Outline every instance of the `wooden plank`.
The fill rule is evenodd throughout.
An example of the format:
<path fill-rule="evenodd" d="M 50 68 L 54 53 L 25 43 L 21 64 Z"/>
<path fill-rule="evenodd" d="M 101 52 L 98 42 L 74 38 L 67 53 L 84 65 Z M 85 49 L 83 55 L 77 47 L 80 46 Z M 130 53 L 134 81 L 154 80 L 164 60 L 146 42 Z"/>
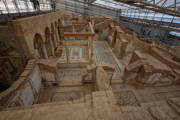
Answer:
<path fill-rule="evenodd" d="M 89 24 L 89 22 L 72 22 L 72 25 L 85 25 Z"/>
<path fill-rule="evenodd" d="M 92 37 L 96 35 L 93 33 L 70 33 L 66 32 L 65 34 L 64 32 L 64 37 L 89 37 L 87 36 Z"/>

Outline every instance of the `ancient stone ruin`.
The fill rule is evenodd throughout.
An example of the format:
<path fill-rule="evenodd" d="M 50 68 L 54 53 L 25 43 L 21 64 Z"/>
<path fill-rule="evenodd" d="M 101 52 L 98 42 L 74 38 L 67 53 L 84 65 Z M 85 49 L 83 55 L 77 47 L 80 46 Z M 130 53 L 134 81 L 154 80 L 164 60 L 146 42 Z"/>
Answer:
<path fill-rule="evenodd" d="M 137 33 L 124 27 L 119 23 L 113 19 L 108 17 L 85 16 L 69 13 L 62 9 L 51 13 L 34 16 L 18 18 L 12 21 L 12 25 L 18 42 L 22 48 L 27 63 L 23 65 L 21 60 L 17 57 L 21 56 L 11 37 L 9 36 L 10 32 L 6 24 L 0 26 L 0 38 L 3 38 L 2 43 L 6 45 L 6 52 L 2 52 L 7 56 L 18 56 L 10 60 L 9 62 L 1 60 L 1 70 L 4 76 L 9 76 L 9 79 L 2 79 L 5 81 L 0 81 L 1 86 L 0 97 L 0 120 L 180 120 L 180 47 L 168 45 L 154 38 L 140 38 Z M 14 64 L 16 71 L 12 71 L 11 77 L 7 71 L 8 69 L 8 64 Z"/>

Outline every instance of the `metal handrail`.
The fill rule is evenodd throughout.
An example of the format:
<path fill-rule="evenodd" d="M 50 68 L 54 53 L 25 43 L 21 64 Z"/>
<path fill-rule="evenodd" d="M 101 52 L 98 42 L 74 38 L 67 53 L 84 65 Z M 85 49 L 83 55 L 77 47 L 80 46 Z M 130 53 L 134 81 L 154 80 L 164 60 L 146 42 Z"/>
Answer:
<path fill-rule="evenodd" d="M 19 14 L 26 12 L 35 12 L 39 10 L 34 9 L 33 4 L 30 0 L 3 0 L 1 1 L 0 2 L 0 12 L 1 16 L 3 14 L 20 13 Z M 52 3 L 46 0 L 47 1 L 42 1 L 38 4 L 41 4 L 39 5 L 40 7 L 40 11 L 53 10 L 52 6 L 51 8 Z"/>

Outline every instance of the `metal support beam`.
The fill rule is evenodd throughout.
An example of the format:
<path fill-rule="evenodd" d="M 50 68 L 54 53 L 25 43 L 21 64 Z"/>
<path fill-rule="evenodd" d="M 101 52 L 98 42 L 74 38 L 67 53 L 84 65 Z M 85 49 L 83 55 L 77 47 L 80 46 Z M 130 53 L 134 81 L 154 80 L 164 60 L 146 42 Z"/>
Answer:
<path fill-rule="evenodd" d="M 161 6 L 158 6 L 154 4 L 146 3 L 148 2 L 134 0 L 134 2 L 130 3 L 132 2 L 128 2 L 125 0 L 115 0 L 118 2 L 124 3 L 129 5 L 139 7 L 139 8 L 151 10 L 156 12 L 163 13 L 174 16 L 180 17 L 180 12 L 178 11 L 173 10 L 165 8 Z"/>
<path fill-rule="evenodd" d="M 145 22 L 131 21 L 133 20 L 125 19 L 121 18 L 121 20 L 127 22 L 140 25 L 147 27 L 157 28 L 163 30 L 169 31 L 173 31 L 180 32 L 180 30 L 178 29 L 173 28 L 164 26 L 157 25 L 151 24 Z"/>
<path fill-rule="evenodd" d="M 96 1 L 97 0 L 88 0 L 88 3 L 92 3 Z"/>

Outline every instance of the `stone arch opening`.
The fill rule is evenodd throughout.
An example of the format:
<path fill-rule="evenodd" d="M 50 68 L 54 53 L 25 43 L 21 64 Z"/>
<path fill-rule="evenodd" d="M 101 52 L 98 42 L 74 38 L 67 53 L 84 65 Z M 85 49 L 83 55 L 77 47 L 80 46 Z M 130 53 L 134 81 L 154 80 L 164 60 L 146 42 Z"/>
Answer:
<path fill-rule="evenodd" d="M 58 24 L 56 20 L 55 23 L 55 27 L 56 39 L 59 44 L 59 42 L 60 38 L 59 40 L 58 28 Z"/>
<path fill-rule="evenodd" d="M 61 22 L 59 18 L 58 20 L 58 25 L 57 23 L 58 30 L 59 40 L 61 40 L 61 33 L 60 28 Z"/>
<path fill-rule="evenodd" d="M 43 51 L 43 40 L 40 34 L 36 33 L 34 37 L 34 41 L 33 39 L 34 43 L 34 50 L 35 48 L 38 52 L 40 58 L 45 58 L 45 53 Z"/>
<path fill-rule="evenodd" d="M 58 47 L 57 46 L 56 38 L 55 29 L 53 24 L 51 24 L 51 37 L 53 44 L 54 48 Z"/>
<path fill-rule="evenodd" d="M 55 31 L 57 43 L 57 47 L 58 46 L 60 42 L 60 38 L 58 32 L 58 23 L 59 22 L 55 21 Z"/>
<path fill-rule="evenodd" d="M 52 56 L 53 55 L 53 51 L 52 53 L 53 49 L 52 42 L 51 43 L 51 38 L 50 31 L 48 27 L 46 27 L 45 30 L 45 45 L 47 53 L 48 56 Z"/>

